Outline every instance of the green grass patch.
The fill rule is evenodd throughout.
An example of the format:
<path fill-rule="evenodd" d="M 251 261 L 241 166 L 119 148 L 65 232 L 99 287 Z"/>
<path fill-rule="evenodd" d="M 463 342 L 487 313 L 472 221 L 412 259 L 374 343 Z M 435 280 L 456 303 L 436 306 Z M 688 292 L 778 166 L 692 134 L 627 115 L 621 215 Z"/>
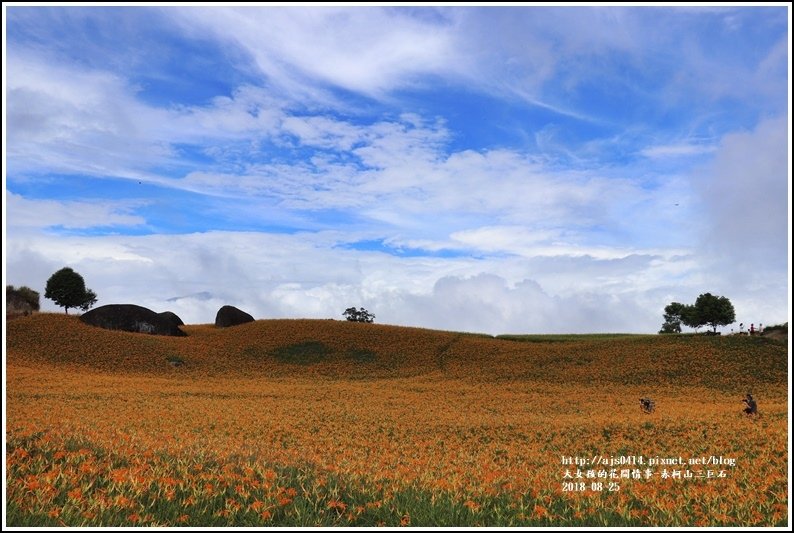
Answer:
<path fill-rule="evenodd" d="M 346 356 L 347 358 L 359 363 L 369 363 L 374 362 L 378 359 L 376 353 L 370 350 L 359 348 L 352 348 L 347 351 Z"/>
<path fill-rule="evenodd" d="M 329 348 L 321 342 L 315 341 L 308 341 L 281 347 L 272 352 L 272 356 L 276 358 L 280 362 L 293 364 L 306 365 L 318 363 L 326 359 L 331 352 Z"/>

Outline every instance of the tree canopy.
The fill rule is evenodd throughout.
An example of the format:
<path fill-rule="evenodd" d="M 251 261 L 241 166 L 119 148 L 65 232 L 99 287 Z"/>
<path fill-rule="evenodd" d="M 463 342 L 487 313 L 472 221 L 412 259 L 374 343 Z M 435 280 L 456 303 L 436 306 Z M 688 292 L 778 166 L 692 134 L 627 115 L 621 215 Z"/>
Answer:
<path fill-rule="evenodd" d="M 97 295 L 91 290 L 86 288 L 83 277 L 72 269 L 68 267 L 65 267 L 54 273 L 47 281 L 45 293 L 45 298 L 53 300 L 59 307 L 64 307 L 67 314 L 69 308 L 78 308 L 85 311 L 92 307 L 97 302 Z"/>
<path fill-rule="evenodd" d="M 369 312 L 363 307 L 359 310 L 354 307 L 350 307 L 345 310 L 343 314 L 347 319 L 349 321 L 362 322 L 366 323 L 370 323 L 374 322 L 375 315 Z"/>
<path fill-rule="evenodd" d="M 723 296 L 716 296 L 709 293 L 705 293 L 698 296 L 694 304 L 690 305 L 673 302 L 664 308 L 664 321 L 660 333 L 681 333 L 681 324 L 695 329 L 708 325 L 715 333 L 717 326 L 724 326 L 735 322 L 735 310 L 729 299 Z"/>
<path fill-rule="evenodd" d="M 735 322 L 735 311 L 733 306 L 729 299 L 725 297 L 716 296 L 709 293 L 698 295 L 698 297 L 694 305 L 694 312 L 690 319 L 690 327 L 696 328 L 706 325 L 711 327 L 715 333 L 717 326 L 724 326 Z"/>

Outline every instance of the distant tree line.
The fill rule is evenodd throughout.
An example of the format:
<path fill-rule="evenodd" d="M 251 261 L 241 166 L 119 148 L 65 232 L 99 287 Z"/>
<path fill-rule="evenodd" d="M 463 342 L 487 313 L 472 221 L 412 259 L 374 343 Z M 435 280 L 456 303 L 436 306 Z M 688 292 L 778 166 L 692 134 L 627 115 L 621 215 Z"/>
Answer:
<path fill-rule="evenodd" d="M 664 322 L 659 333 L 680 333 L 682 325 L 695 329 L 705 326 L 710 326 L 715 334 L 717 326 L 724 326 L 735 322 L 735 309 L 728 298 L 705 293 L 698 296 L 693 305 L 688 305 L 677 302 L 672 302 L 664 308 Z"/>

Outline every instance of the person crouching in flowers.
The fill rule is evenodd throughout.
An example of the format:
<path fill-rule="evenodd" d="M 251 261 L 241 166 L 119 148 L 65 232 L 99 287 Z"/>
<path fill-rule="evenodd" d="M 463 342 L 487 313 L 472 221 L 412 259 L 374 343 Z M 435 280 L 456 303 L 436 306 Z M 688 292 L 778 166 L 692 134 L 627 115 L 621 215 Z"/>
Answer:
<path fill-rule="evenodd" d="M 655 402 L 649 398 L 640 398 L 640 403 L 642 411 L 648 413 L 653 412 L 655 407 Z"/>
<path fill-rule="evenodd" d="M 741 401 L 746 405 L 743 411 L 746 415 L 750 416 L 758 414 L 757 406 L 756 402 L 750 393 L 747 393 L 746 397 Z"/>

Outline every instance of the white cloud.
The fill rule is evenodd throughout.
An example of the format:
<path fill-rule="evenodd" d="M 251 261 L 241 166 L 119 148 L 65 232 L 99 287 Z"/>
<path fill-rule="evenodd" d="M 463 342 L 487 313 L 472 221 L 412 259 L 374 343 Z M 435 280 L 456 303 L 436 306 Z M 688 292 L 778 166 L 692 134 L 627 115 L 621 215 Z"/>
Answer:
<path fill-rule="evenodd" d="M 401 227 L 439 223 L 439 217 L 474 220 L 480 217 L 511 224 L 538 225 L 533 231 L 544 231 L 567 224 L 584 228 L 593 223 L 604 223 L 617 205 L 630 205 L 644 199 L 648 194 L 629 180 L 604 177 L 595 172 L 548 172 L 542 165 L 523 154 L 509 150 L 446 152 L 445 140 L 449 134 L 443 124 L 419 122 L 409 117 L 356 126 L 326 117 L 285 118 L 289 133 L 300 133 L 299 140 L 307 146 L 356 145 L 348 154 L 353 161 L 318 156 L 295 163 L 248 164 L 240 174 L 199 171 L 191 172 L 184 179 L 172 182 L 173 186 L 210 194 L 236 196 L 254 195 L 276 199 L 282 206 L 311 210 L 334 208 L 357 208 L 369 219 Z"/>
<path fill-rule="evenodd" d="M 213 9 L 163 11 L 183 22 L 185 31 L 205 39 L 208 32 L 251 53 L 261 69 L 263 87 L 242 86 L 203 105 L 159 107 L 142 101 L 133 82 L 113 73 L 46 58 L 39 50 L 11 47 L 8 52 L 8 163 L 15 183 L 52 173 L 134 179 L 206 195 L 203 217 L 224 212 L 225 221 L 262 222 L 294 228 L 336 229 L 292 235 L 226 232 L 165 236 L 53 236 L 35 230 L 56 225 L 74 229 L 145 224 L 134 200 L 33 200 L 17 192 L 8 194 L 9 283 L 41 286 L 49 274 L 66 263 L 82 272 L 103 303 L 133 301 L 159 310 L 168 297 L 209 292 L 211 298 L 187 298 L 167 304 L 190 322 L 210 322 L 219 306 L 230 302 L 258 316 L 337 317 L 349 305 L 366 305 L 384 322 L 481 331 L 655 331 L 665 303 L 691 300 L 706 290 L 731 296 L 739 310 L 766 322 L 783 321 L 787 227 L 787 124 L 784 118 L 763 121 L 755 130 L 726 136 L 719 145 L 696 139 L 720 139 L 724 125 L 710 132 L 658 133 L 657 144 L 638 149 L 634 141 L 652 126 L 637 123 L 624 133 L 583 132 L 588 142 L 571 142 L 565 125 L 551 119 L 525 125 L 539 155 L 494 144 L 451 150 L 458 134 L 441 118 L 402 112 L 413 107 L 395 100 L 398 91 L 440 81 L 510 99 L 517 95 L 545 108 L 586 118 L 567 105 L 580 86 L 595 80 L 625 89 L 646 109 L 662 104 L 661 115 L 683 112 L 676 104 L 693 95 L 710 106 L 724 98 L 743 98 L 742 113 L 766 104 L 758 95 L 779 97 L 787 50 L 783 38 L 758 63 L 707 53 L 702 37 L 668 47 L 687 25 L 671 9 L 652 12 L 675 25 L 674 32 L 650 31 L 663 26 L 645 11 L 538 9 L 432 11 L 433 17 L 402 9 Z M 414 250 L 474 252 L 477 257 L 404 257 L 349 249 L 352 243 L 369 240 Z M 352 109 L 332 86 L 379 99 L 379 111 L 391 101 L 390 113 L 376 116 L 364 108 Z M 663 87 L 621 77 L 622 69 L 650 76 L 669 71 L 671 63 L 683 74 Z M 180 151 L 183 142 L 207 158 L 198 165 Z M 692 155 L 714 163 L 698 169 L 684 167 Z M 578 163 L 575 170 L 556 160 L 559 153 Z M 647 158 L 633 166 L 625 162 L 626 153 Z M 322 219 L 329 210 L 346 216 Z"/>
<path fill-rule="evenodd" d="M 708 290 L 732 298 L 740 320 L 769 323 L 784 321 L 785 298 L 774 278 L 764 287 L 753 287 L 754 292 L 725 289 L 702 256 L 671 249 L 650 250 L 603 248 L 559 248 L 542 255 L 543 241 L 533 253 L 489 256 L 479 259 L 468 257 L 401 257 L 379 252 L 348 249 L 345 243 L 373 237 L 373 233 L 322 232 L 287 235 L 233 232 L 216 232 L 182 235 L 116 236 L 58 236 L 29 231 L 15 231 L 8 234 L 7 253 L 8 283 L 41 288 L 50 274 L 66 264 L 84 275 L 88 286 L 99 294 L 100 303 L 136 303 L 159 311 L 171 309 L 189 323 L 211 323 L 219 306 L 232 303 L 259 318 L 288 317 L 340 318 L 341 311 L 352 305 L 365 307 L 377 315 L 377 322 L 489 333 L 522 332 L 655 332 L 660 325 L 662 308 L 671 301 L 693 301 L 698 294 Z M 466 245 L 514 250 L 526 231 L 521 226 L 485 227 L 456 235 Z M 168 298 L 207 292 L 211 297 L 185 298 L 169 303 Z M 50 301 L 43 308 L 55 310 Z M 554 236 L 544 235 L 539 242 Z"/>
<path fill-rule="evenodd" d="M 6 208 L 13 216 L 7 220 L 10 229 L 29 228 L 45 228 L 58 226 L 69 229 L 86 228 L 108 226 L 137 226 L 145 224 L 145 218 L 131 213 L 145 202 L 127 201 L 102 201 L 98 202 L 89 200 L 77 201 L 41 200 L 30 200 L 12 192 L 6 192 Z"/>
<path fill-rule="evenodd" d="M 674 144 L 660 145 L 648 147 L 642 150 L 641 154 L 646 157 L 653 159 L 671 157 L 683 157 L 710 153 L 715 151 L 716 147 L 708 145 L 704 145 L 695 143 L 683 143 L 679 144 Z"/>
<path fill-rule="evenodd" d="M 79 172 L 102 175 L 114 174 L 120 171 L 127 174 L 145 167 L 142 160 L 148 164 L 165 162 L 171 155 L 170 146 L 160 138 L 152 136 L 147 124 L 167 122 L 168 114 L 139 103 L 123 79 L 108 73 L 86 70 L 71 66 L 43 61 L 28 54 L 14 52 L 8 54 L 7 114 L 7 154 L 9 166 L 16 172 L 41 170 L 67 172 Z"/>
<path fill-rule="evenodd" d="M 524 226 L 489 226 L 474 229 L 455 232 L 450 235 L 452 240 L 479 250 L 504 252 L 521 250 L 539 242 L 545 242 L 559 238 L 559 232 L 544 230 L 534 231 Z"/>
<path fill-rule="evenodd" d="M 493 274 L 481 274 L 470 277 L 443 277 L 437 281 L 430 294 L 404 297 L 402 303 L 410 309 L 420 322 L 437 328 L 492 333 L 562 333 L 592 331 L 613 332 L 652 331 L 660 320 L 655 309 L 645 307 L 637 301 L 637 295 L 602 292 L 580 292 L 571 296 L 557 296 L 549 294 L 540 284 L 531 279 L 524 279 L 511 286 L 504 278 Z"/>
<path fill-rule="evenodd" d="M 789 203 L 791 196 L 791 176 L 789 167 L 790 131 L 787 118 L 783 116 L 762 121 L 751 131 L 733 133 L 724 137 L 712 164 L 706 170 L 706 177 L 698 182 L 698 191 L 705 209 L 706 221 L 701 239 L 703 253 L 716 264 L 729 267 L 721 270 L 736 285 L 768 276 L 777 279 L 785 275 L 790 256 L 788 248 L 788 238 L 790 234 Z"/>
<path fill-rule="evenodd" d="M 167 121 L 150 125 L 154 136 L 176 142 L 193 142 L 198 143 L 210 141 L 235 140 L 248 140 L 259 137 L 267 137 L 276 133 L 285 116 L 284 111 L 285 102 L 275 97 L 265 89 L 248 85 L 243 85 L 235 89 L 231 97 L 225 96 L 215 97 L 208 106 L 181 106 L 168 109 Z"/>
<path fill-rule="evenodd" d="M 485 261 L 470 258 L 398 257 L 378 252 L 356 251 L 335 246 L 345 234 L 309 233 L 290 235 L 218 232 L 184 235 L 69 237 L 14 233 L 8 236 L 8 283 L 41 288 L 50 274 L 65 265 L 73 267 L 99 295 L 100 303 L 136 303 L 159 311 L 171 309 L 189 323 L 211 323 L 219 306 L 232 303 L 259 318 L 288 317 L 341 318 L 341 311 L 352 305 L 365 307 L 377 315 L 378 322 L 493 333 L 526 332 L 655 331 L 668 295 L 663 291 L 671 271 L 677 267 L 681 287 L 693 284 L 685 281 L 697 273 L 689 259 L 631 256 L 611 259 L 559 256 L 552 258 L 500 257 Z M 168 298 L 207 292 L 211 297 L 185 298 L 169 303 Z M 56 310 L 50 302 L 44 302 L 44 309 Z"/>
<path fill-rule="evenodd" d="M 297 137 L 301 144 L 326 149 L 332 149 L 344 151 L 350 151 L 357 143 L 362 142 L 361 129 L 355 127 L 348 123 L 321 116 L 290 116 L 284 118 L 281 124 L 283 132 Z"/>
<path fill-rule="evenodd" d="M 187 31 L 202 33 L 209 30 L 225 40 L 236 43 L 250 52 L 269 82 L 292 94 L 322 99 L 322 91 L 310 86 L 319 82 L 374 96 L 383 95 L 394 88 L 409 87 L 418 82 L 419 75 L 438 74 L 447 70 L 454 52 L 448 31 L 444 26 L 402 15 L 403 11 L 377 8 L 279 8 L 260 9 L 241 8 L 168 10 Z"/>
<path fill-rule="evenodd" d="M 8 163 L 16 174 L 28 172 L 60 172 L 124 178 L 173 186 L 170 180 L 150 170 L 157 167 L 184 168 L 186 164 L 174 146 L 178 143 L 209 144 L 217 155 L 222 155 L 227 143 L 244 142 L 254 146 L 256 139 L 279 135 L 284 113 L 282 103 L 262 89 L 248 86 L 239 87 L 231 97 L 217 97 L 207 106 L 158 107 L 144 103 L 136 96 L 136 89 L 129 81 L 108 72 L 87 69 L 66 63 L 56 64 L 29 51 L 15 50 L 8 53 L 7 124 Z"/>

